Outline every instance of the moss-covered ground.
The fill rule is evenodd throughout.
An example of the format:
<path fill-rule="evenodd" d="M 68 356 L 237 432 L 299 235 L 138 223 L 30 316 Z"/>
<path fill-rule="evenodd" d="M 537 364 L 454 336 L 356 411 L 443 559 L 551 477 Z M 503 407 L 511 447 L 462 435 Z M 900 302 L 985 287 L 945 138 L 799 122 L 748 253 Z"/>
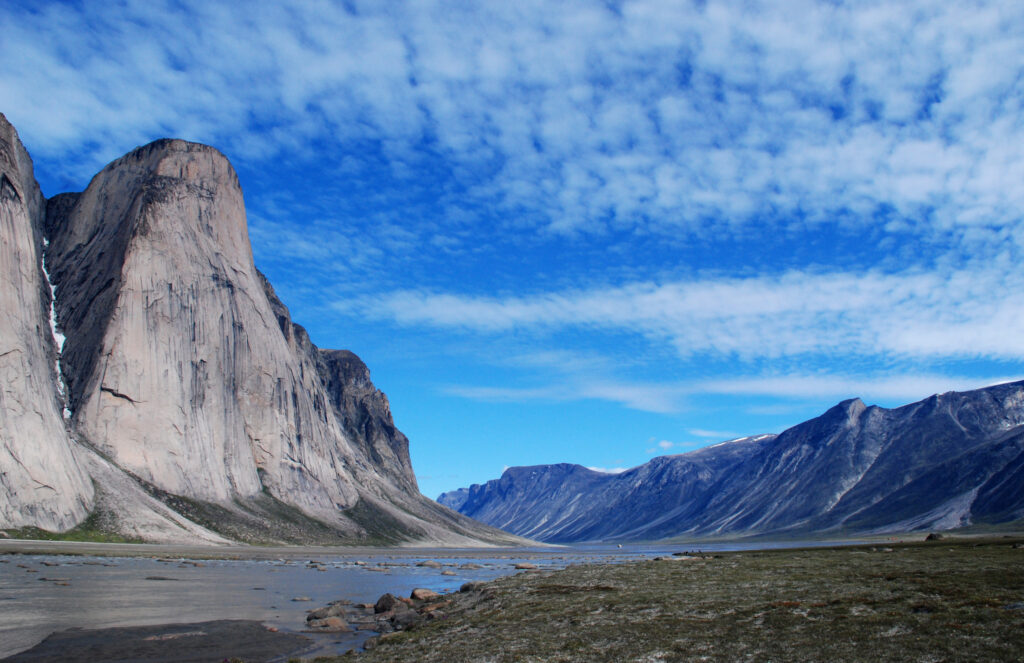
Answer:
<path fill-rule="evenodd" d="M 707 558 L 648 561 L 615 565 L 581 565 L 550 573 L 524 573 L 489 583 L 482 593 L 459 594 L 441 617 L 410 631 L 387 635 L 374 650 L 352 655 L 364 663 L 384 661 L 505 662 L 521 661 L 586 662 L 659 661 L 1024 661 L 1024 550 L 1017 539 L 1003 537 L 870 547 L 723 553 Z"/>
<path fill-rule="evenodd" d="M 55 541 L 93 542 L 104 543 L 140 543 L 142 540 L 124 536 L 117 532 L 107 521 L 106 514 L 93 512 L 81 523 L 72 529 L 65 532 L 52 532 L 34 527 L 28 527 L 2 530 L 8 538 L 32 540 Z"/>

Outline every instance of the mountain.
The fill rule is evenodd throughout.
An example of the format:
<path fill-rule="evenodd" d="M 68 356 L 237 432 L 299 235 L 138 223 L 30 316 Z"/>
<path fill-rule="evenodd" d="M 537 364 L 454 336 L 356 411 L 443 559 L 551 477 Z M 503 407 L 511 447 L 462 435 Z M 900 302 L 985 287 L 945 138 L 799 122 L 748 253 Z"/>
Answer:
<path fill-rule="evenodd" d="M 509 468 L 500 479 L 441 495 L 438 501 L 474 518 L 510 532 L 549 542 L 657 539 L 688 536 L 793 535 L 827 532 L 850 534 L 951 528 L 980 523 L 994 524 L 1024 518 L 1024 381 L 961 393 L 950 392 L 894 409 L 867 406 L 858 399 L 843 401 L 818 417 L 780 433 L 735 440 L 681 455 L 660 457 L 621 474 L 600 474 L 572 464 Z"/>
<path fill-rule="evenodd" d="M 94 503 L 94 487 L 77 461 L 62 417 L 63 403 L 56 385 L 56 346 L 50 322 L 51 293 L 43 267 L 43 225 L 46 205 L 33 175 L 32 162 L 10 124 L 0 119 L 0 497 L 0 527 L 36 526 L 52 530 L 66 530 L 84 518 Z"/>
<path fill-rule="evenodd" d="M 177 541 L 398 542 L 473 543 L 517 540 L 467 519 L 420 496 L 409 458 L 408 441 L 395 427 L 386 397 L 373 385 L 367 367 L 351 352 L 316 348 L 253 264 L 241 188 L 231 163 L 213 147 L 177 140 L 157 140 L 112 162 L 94 177 L 85 191 L 43 199 L 32 173 L 32 163 L 13 128 L 0 114 L 0 206 L 4 279 L 0 287 L 0 372 L 4 377 L 0 414 L 0 530 L 33 527 L 60 532 L 84 523 L 134 538 Z"/>

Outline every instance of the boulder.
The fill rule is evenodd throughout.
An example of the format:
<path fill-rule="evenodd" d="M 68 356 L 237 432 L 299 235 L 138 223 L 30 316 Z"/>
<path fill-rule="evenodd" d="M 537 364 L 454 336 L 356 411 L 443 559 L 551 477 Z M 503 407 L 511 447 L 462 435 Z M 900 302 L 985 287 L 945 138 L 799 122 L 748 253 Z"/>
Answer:
<path fill-rule="evenodd" d="M 394 610 L 397 605 L 405 605 L 393 595 L 389 593 L 384 593 L 377 601 L 374 606 L 374 612 L 378 614 Z"/>
<path fill-rule="evenodd" d="M 423 588 L 415 588 L 411 594 L 411 598 L 418 601 L 431 601 L 440 597 L 439 594 L 431 590 Z"/>
<path fill-rule="evenodd" d="M 416 563 L 416 567 L 437 568 L 441 568 L 442 564 L 436 561 L 430 560 L 427 560 Z"/>
<path fill-rule="evenodd" d="M 320 620 L 341 615 L 344 613 L 344 605 L 340 604 L 333 604 L 311 611 L 306 618 L 307 622 L 315 620 Z"/>
<path fill-rule="evenodd" d="M 408 629 L 421 621 L 423 617 L 414 611 L 410 610 L 406 610 L 395 614 L 390 621 L 396 630 L 401 630 Z"/>
<path fill-rule="evenodd" d="M 518 570 L 531 570 L 539 568 L 537 565 L 532 563 L 526 562 L 515 563 L 514 568 Z"/>
<path fill-rule="evenodd" d="M 451 600 L 433 603 L 425 606 L 418 612 L 424 615 L 430 615 L 430 614 L 441 610 L 441 609 L 451 605 Z"/>
<path fill-rule="evenodd" d="M 308 628 L 321 632 L 330 632 L 334 633 L 345 632 L 349 632 L 352 630 L 342 618 L 336 616 L 333 616 L 322 619 L 316 619 L 308 622 Z"/>

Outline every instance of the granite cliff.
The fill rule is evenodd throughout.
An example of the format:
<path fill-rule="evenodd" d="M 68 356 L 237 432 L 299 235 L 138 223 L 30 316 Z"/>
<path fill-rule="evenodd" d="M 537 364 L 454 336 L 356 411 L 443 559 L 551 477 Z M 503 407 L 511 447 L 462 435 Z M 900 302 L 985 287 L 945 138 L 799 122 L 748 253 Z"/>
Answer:
<path fill-rule="evenodd" d="M 34 178 L 31 161 L 10 124 L 0 118 L 0 528 L 33 525 L 52 530 L 65 530 L 82 520 L 94 505 L 94 488 L 76 459 L 62 415 L 63 405 L 57 379 L 57 342 L 50 323 L 51 295 L 43 265 L 45 201 Z"/>
<path fill-rule="evenodd" d="M 684 454 L 660 457 L 621 474 L 605 474 L 568 464 L 510 468 L 498 479 L 441 495 L 438 501 L 491 525 L 542 541 L 645 540 L 679 537 L 764 535 L 853 534 L 953 528 L 980 524 L 995 525 L 1024 519 L 1024 381 L 962 393 L 950 392 L 894 409 L 869 406 L 857 399 L 842 402 L 821 415 L 778 434 L 738 439 Z"/>
<path fill-rule="evenodd" d="M 317 349 L 253 264 L 241 188 L 230 162 L 214 148 L 178 140 L 158 140 L 108 164 L 81 193 L 62 194 L 45 201 L 34 179 L 31 162 L 11 125 L 0 115 L 2 257 L 0 370 L 5 378 L 0 414 L 0 529 L 31 527 L 63 532 L 87 519 L 112 532 L 146 540 L 283 541 L 300 543 L 405 542 L 474 543 L 516 539 L 467 519 L 419 495 L 405 438 L 395 427 L 386 397 L 372 384 L 367 367 L 351 352 Z"/>

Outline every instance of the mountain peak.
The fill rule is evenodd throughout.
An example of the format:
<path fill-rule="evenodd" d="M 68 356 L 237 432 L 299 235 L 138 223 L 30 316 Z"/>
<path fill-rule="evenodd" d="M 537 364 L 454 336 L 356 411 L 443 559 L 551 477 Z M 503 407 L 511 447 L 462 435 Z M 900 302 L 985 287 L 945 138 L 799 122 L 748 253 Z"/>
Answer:
<path fill-rule="evenodd" d="M 81 194 L 63 194 L 46 202 L 39 193 L 27 154 L 6 119 L 0 125 L 3 178 L 15 181 L 18 195 L 0 196 L 1 211 L 15 227 L 12 242 L 5 235 L 0 265 L 13 273 L 0 280 L 0 310 L 18 315 L 0 317 L 0 337 L 16 349 L 0 357 L 0 372 L 10 393 L 0 407 L 43 413 L 46 426 L 32 426 L 0 411 L 0 475 L 13 478 L 0 481 L 0 528 L 31 525 L 64 531 L 92 512 L 116 524 L 124 535 L 175 541 L 176 536 L 212 542 L 226 539 L 314 543 L 428 541 L 444 544 L 519 540 L 442 509 L 419 494 L 408 454 L 408 440 L 394 425 L 386 397 L 372 383 L 366 365 L 349 351 L 319 351 L 253 265 L 243 198 L 235 170 L 223 153 L 209 146 L 177 139 L 161 139 L 140 147 L 105 166 Z M 221 534 L 208 531 L 173 510 L 183 504 Z M 65 336 L 57 367 L 53 328 Z"/>
<path fill-rule="evenodd" d="M 238 176 L 228 158 L 217 149 L 209 145 L 173 138 L 162 138 L 138 147 L 107 165 L 100 174 L 107 170 L 126 170 L 150 177 L 166 177 L 208 186 L 218 184 L 239 187 Z"/>

